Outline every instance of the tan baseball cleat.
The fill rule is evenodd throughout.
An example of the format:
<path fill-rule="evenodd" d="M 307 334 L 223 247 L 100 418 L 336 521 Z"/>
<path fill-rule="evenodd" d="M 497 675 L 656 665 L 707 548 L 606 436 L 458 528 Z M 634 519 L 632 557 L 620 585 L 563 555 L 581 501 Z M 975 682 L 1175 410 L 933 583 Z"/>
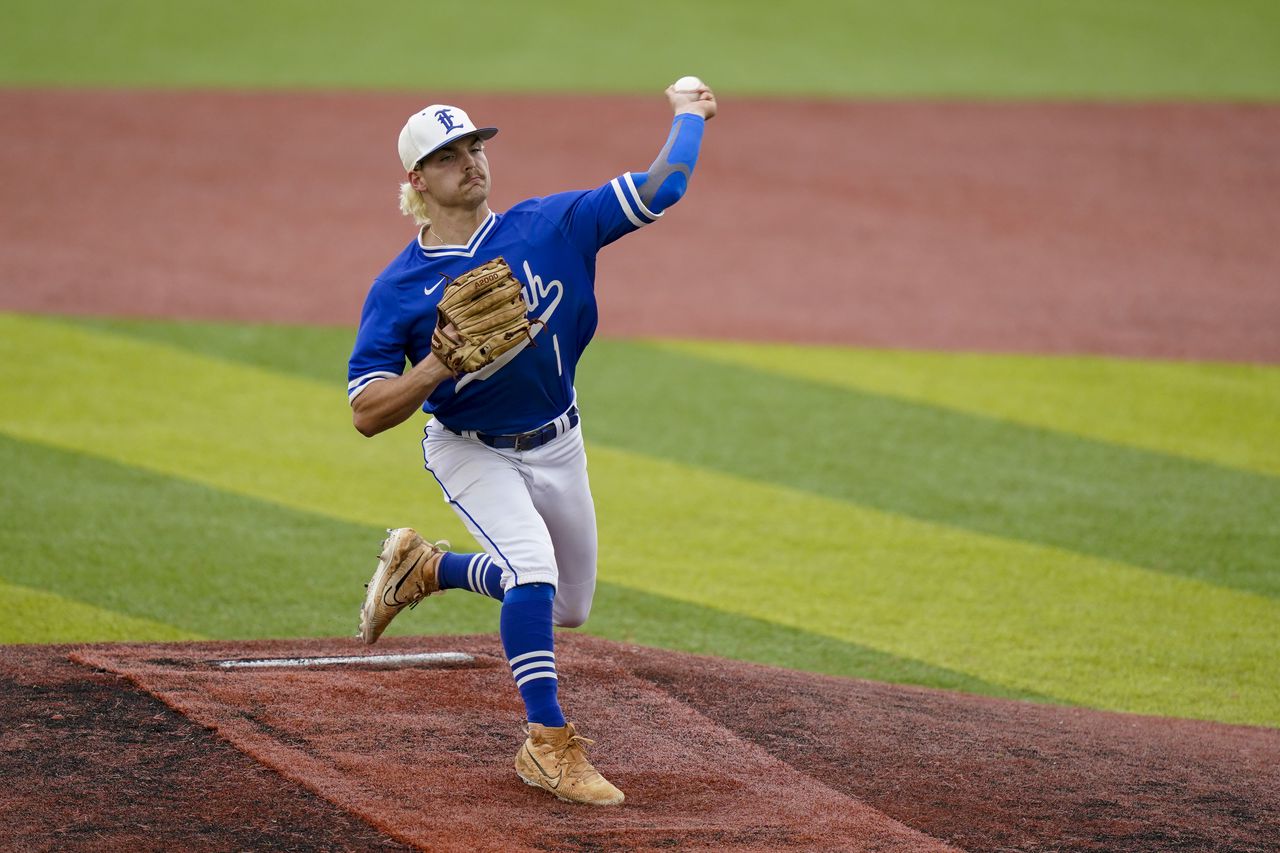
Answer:
<path fill-rule="evenodd" d="M 367 592 L 361 609 L 359 636 L 367 644 L 374 644 L 394 617 L 405 607 L 413 608 L 425 597 L 440 592 L 438 568 L 448 542 L 427 543 L 413 528 L 388 529 L 389 536 L 383 543 L 378 565 L 370 581 L 366 586 Z"/>
<path fill-rule="evenodd" d="M 587 760 L 585 747 L 595 741 L 577 735 L 575 725 L 571 722 L 562 727 L 548 727 L 537 724 L 529 724 L 527 738 L 517 755 L 515 765 L 518 775 L 526 784 L 544 789 L 564 801 L 604 806 L 622 804 L 625 798 L 623 792 L 605 779 Z"/>

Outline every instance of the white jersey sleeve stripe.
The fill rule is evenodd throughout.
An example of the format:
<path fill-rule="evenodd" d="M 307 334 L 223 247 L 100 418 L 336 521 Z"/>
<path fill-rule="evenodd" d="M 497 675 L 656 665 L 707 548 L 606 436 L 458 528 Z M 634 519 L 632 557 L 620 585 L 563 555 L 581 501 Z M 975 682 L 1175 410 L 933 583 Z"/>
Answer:
<path fill-rule="evenodd" d="M 638 218 L 633 208 L 627 199 L 620 184 L 619 179 L 615 178 L 610 183 L 616 195 L 623 213 L 632 224 L 638 228 L 642 227 L 647 223 Z"/>
<path fill-rule="evenodd" d="M 634 183 L 632 173 L 628 172 L 623 174 L 622 178 L 625 182 L 631 197 L 640 213 L 651 221 L 655 221 L 660 218 L 664 214 L 651 212 L 644 204 L 640 197 L 638 190 Z"/>
<path fill-rule="evenodd" d="M 353 401 L 368 385 L 375 381 L 381 380 L 398 378 L 400 374 L 388 371 L 379 371 L 368 374 L 366 374 L 350 382 L 348 386 L 349 392 L 348 397 L 349 401 Z"/>
<path fill-rule="evenodd" d="M 375 371 L 361 376 L 353 380 L 348 383 L 348 389 L 351 390 L 364 383 L 371 378 L 394 378 L 399 375 L 391 371 Z"/>

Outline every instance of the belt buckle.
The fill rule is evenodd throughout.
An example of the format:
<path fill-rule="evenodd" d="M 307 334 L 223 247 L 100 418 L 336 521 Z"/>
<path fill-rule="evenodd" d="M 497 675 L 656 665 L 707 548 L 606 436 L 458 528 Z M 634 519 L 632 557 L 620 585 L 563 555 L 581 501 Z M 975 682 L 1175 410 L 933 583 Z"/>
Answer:
<path fill-rule="evenodd" d="M 552 422 L 536 430 L 511 436 L 514 451 L 520 452 L 537 448 L 557 437 L 560 432 L 557 422 Z"/>

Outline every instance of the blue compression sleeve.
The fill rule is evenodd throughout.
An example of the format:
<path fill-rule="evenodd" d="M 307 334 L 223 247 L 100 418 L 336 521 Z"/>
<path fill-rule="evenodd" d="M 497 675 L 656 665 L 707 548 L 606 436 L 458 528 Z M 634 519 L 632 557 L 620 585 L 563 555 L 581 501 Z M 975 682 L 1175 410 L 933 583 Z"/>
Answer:
<path fill-rule="evenodd" d="M 686 191 L 699 154 L 705 121 L 700 115 L 686 113 L 675 116 L 666 144 L 646 173 L 633 173 L 632 177 L 645 206 L 655 213 L 660 213 L 678 201 Z"/>

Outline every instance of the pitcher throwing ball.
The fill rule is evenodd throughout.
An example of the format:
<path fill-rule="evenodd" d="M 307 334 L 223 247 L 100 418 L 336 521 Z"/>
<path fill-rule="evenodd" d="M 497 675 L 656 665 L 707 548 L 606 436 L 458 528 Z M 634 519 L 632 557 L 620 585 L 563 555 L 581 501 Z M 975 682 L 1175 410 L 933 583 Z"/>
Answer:
<path fill-rule="evenodd" d="M 624 172 L 599 188 L 525 200 L 502 214 L 489 210 L 491 175 L 485 143 L 499 131 L 477 125 L 458 107 L 435 104 L 410 117 L 399 136 L 399 155 L 408 178 L 401 188 L 401 209 L 421 226 L 415 238 L 375 279 L 367 297 L 349 367 L 348 391 L 355 428 L 368 437 L 400 424 L 420 409 L 432 415 L 423 439 L 424 464 L 483 551 L 458 554 L 406 527 L 390 530 L 360 613 L 360 637 L 372 645 L 398 612 L 443 589 L 459 589 L 498 600 L 501 641 L 528 716 L 527 737 L 515 758 L 518 777 L 565 800 L 598 805 L 621 804 L 625 796 L 590 765 L 584 737 L 565 719 L 558 698 L 553 626 L 578 627 L 589 617 L 596 581 L 597 533 L 574 383 L 576 365 L 597 326 L 595 267 L 600 248 L 656 220 L 685 193 L 697 160 L 706 122 L 717 114 L 714 93 L 700 82 L 696 89 L 669 87 L 664 93 L 675 115 L 665 143 L 647 172 Z"/>

